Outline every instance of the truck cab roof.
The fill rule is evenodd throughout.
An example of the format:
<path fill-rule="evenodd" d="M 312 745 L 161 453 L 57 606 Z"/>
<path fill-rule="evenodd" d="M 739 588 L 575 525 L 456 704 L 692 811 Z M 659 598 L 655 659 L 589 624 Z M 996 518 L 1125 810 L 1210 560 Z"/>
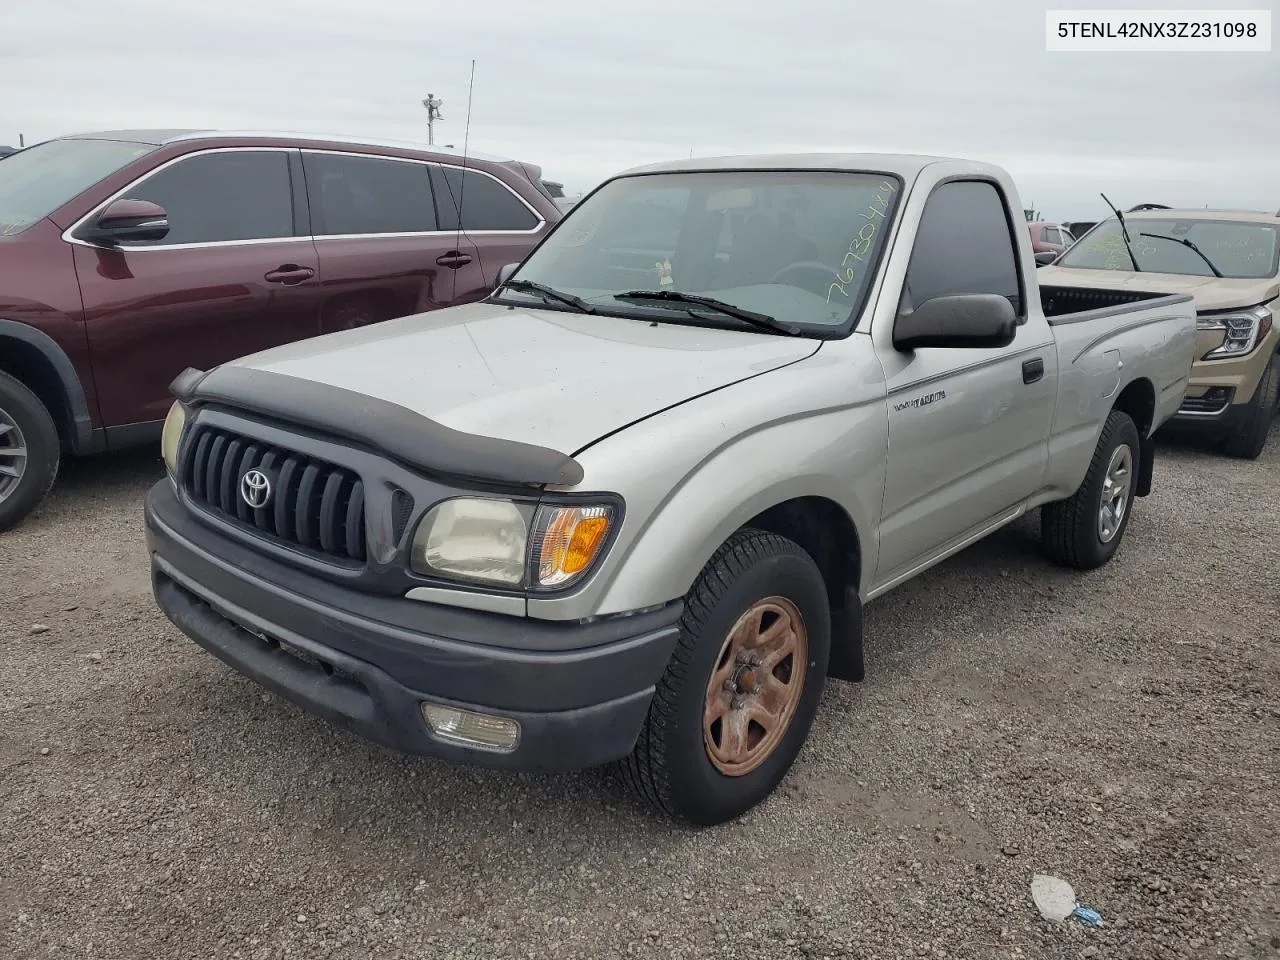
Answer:
<path fill-rule="evenodd" d="M 883 171 L 911 179 L 926 167 L 936 163 L 952 163 L 975 171 L 979 170 L 1003 177 L 1003 171 L 993 165 L 944 156 L 866 152 L 858 153 L 829 152 L 825 153 L 793 153 L 734 155 L 660 162 L 634 167 L 623 172 L 618 176 L 670 172 L 688 172 L 780 169 L 784 170 Z"/>

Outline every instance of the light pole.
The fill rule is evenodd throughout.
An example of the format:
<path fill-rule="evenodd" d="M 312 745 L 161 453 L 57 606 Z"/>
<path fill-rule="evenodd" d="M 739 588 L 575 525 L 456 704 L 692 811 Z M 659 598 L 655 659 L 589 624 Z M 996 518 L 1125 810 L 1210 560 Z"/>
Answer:
<path fill-rule="evenodd" d="M 429 144 L 434 144 L 434 123 L 435 121 L 444 119 L 440 111 L 442 104 L 442 100 L 429 93 L 426 98 L 421 101 L 423 106 L 428 110 L 428 140 Z"/>

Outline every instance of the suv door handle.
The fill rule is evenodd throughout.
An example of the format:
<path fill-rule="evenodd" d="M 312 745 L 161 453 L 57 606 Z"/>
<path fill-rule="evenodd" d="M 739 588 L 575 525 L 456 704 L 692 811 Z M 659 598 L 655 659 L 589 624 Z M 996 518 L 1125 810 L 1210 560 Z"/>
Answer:
<path fill-rule="evenodd" d="M 472 262 L 472 257 L 460 251 L 454 250 L 446 253 L 437 258 L 436 264 L 453 269 L 457 269 Z"/>
<path fill-rule="evenodd" d="M 315 271 L 308 267 L 304 267 L 294 264 L 286 264 L 265 274 L 264 279 L 269 282 L 291 285 L 300 283 L 314 276 Z"/>
<path fill-rule="evenodd" d="M 1034 358 L 1023 362 L 1022 367 L 1022 376 L 1024 384 L 1030 384 L 1038 381 L 1043 377 L 1044 371 L 1044 362 L 1042 358 Z"/>

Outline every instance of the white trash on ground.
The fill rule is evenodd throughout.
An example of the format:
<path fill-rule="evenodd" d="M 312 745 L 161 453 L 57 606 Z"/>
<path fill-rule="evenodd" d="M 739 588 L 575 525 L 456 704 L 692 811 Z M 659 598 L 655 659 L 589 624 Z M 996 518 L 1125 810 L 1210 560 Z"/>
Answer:
<path fill-rule="evenodd" d="M 1059 922 L 1073 916 L 1090 926 L 1102 926 L 1103 922 L 1100 915 L 1095 911 L 1078 904 L 1072 885 L 1063 880 L 1050 875 L 1036 874 L 1032 878 L 1031 887 L 1032 897 L 1042 916 L 1052 921 Z"/>
<path fill-rule="evenodd" d="M 1077 903 L 1074 891 L 1070 884 L 1056 877 L 1036 873 L 1031 882 L 1031 891 L 1033 899 L 1042 916 L 1053 921 L 1062 921 L 1071 915 Z"/>

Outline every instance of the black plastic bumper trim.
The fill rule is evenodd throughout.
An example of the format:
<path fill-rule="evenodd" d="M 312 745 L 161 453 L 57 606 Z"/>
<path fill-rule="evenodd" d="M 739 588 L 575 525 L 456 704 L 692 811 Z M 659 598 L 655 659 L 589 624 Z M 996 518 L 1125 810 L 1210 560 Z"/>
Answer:
<path fill-rule="evenodd" d="M 295 635 L 285 640 L 313 658 L 308 660 L 286 651 L 277 638 L 264 639 L 232 621 L 158 569 L 154 573 L 155 598 L 166 614 L 190 639 L 240 673 L 313 714 L 345 730 L 398 752 L 431 756 L 479 766 L 526 771 L 564 771 L 596 766 L 623 758 L 631 752 L 645 718 L 653 692 L 652 686 L 620 699 L 576 709 L 550 712 L 510 711 L 419 693 L 372 665 Z M 419 710 L 423 699 L 499 715 L 518 721 L 522 730 L 517 748 L 509 753 L 497 753 L 440 741 L 430 734 Z"/>

